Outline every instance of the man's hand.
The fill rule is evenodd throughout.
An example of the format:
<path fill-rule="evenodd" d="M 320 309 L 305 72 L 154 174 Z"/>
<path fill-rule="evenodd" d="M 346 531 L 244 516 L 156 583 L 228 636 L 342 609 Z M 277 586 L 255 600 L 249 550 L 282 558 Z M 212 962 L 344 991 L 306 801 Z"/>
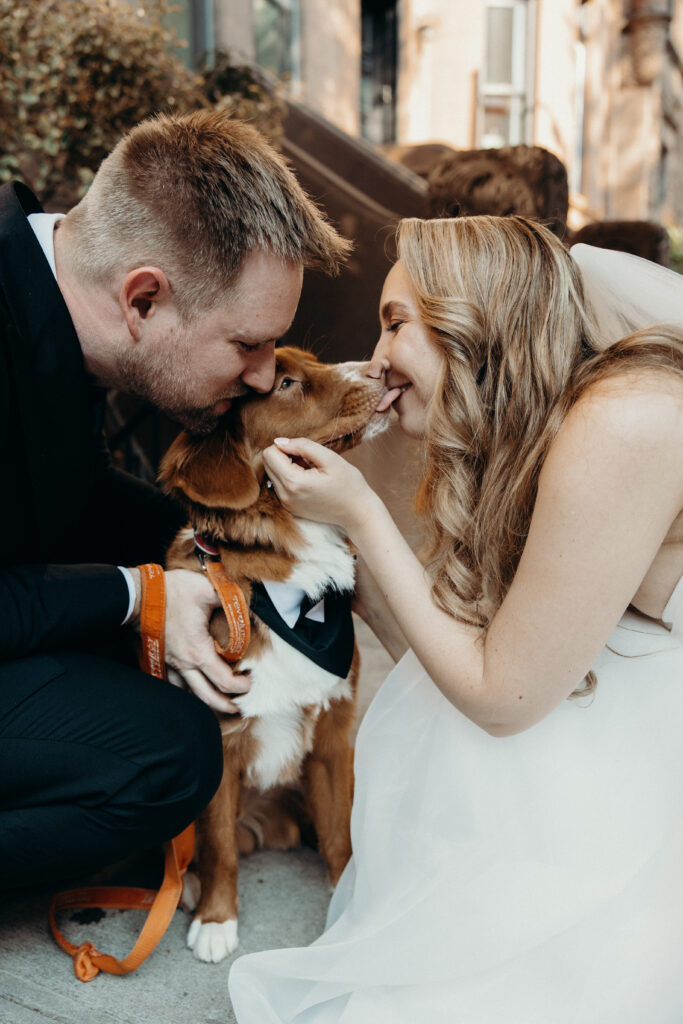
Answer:
<path fill-rule="evenodd" d="M 235 674 L 226 661 L 218 655 L 208 627 L 212 612 L 220 605 L 220 601 L 210 581 L 204 574 L 182 569 L 176 569 L 165 572 L 166 593 L 165 658 L 168 666 L 178 674 L 193 693 L 217 712 L 234 714 L 239 712 L 239 708 L 226 694 L 236 695 L 248 692 L 250 685 L 250 674 Z"/>
<path fill-rule="evenodd" d="M 250 676 L 235 674 L 227 663 L 216 651 L 214 641 L 208 630 L 209 620 L 215 608 L 220 607 L 220 601 L 209 579 L 203 574 L 181 569 L 166 571 L 166 612 L 165 643 L 167 663 L 180 674 L 191 691 L 215 711 L 227 713 L 238 713 L 240 708 L 225 694 L 233 695 L 245 693 L 250 689 Z"/>

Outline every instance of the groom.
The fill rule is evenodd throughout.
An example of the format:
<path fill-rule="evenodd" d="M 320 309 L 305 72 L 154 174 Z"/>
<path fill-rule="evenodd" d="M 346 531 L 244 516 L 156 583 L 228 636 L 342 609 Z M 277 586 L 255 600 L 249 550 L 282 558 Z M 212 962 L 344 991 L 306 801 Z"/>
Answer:
<path fill-rule="evenodd" d="M 349 248 L 305 195 L 280 156 L 252 128 L 204 110 L 184 117 L 158 117 L 138 125 L 103 162 L 85 198 L 66 217 L 44 214 L 32 193 L 19 183 L 0 187 L 0 453 L 5 496 L 0 506 L 3 543 L 0 574 L 0 888 L 79 875 L 176 835 L 198 814 L 218 786 L 222 765 L 220 733 L 210 708 L 232 712 L 236 683 L 208 635 L 208 620 L 218 600 L 202 575 L 178 570 L 166 574 L 166 658 L 186 680 L 190 694 L 141 673 L 128 659 L 129 631 L 119 627 L 136 624 L 140 601 L 140 563 L 162 561 L 166 546 L 184 521 L 184 514 L 160 492 L 111 466 L 101 432 L 105 388 L 112 387 L 150 401 L 192 432 L 209 432 L 232 403 L 250 391 L 268 392 L 274 380 L 274 344 L 294 319 L 305 265 L 335 272 Z"/>

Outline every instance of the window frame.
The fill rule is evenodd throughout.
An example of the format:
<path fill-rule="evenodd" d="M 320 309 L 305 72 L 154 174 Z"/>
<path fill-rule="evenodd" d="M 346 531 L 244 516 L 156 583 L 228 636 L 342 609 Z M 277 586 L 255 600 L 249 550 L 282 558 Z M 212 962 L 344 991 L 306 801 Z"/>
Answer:
<path fill-rule="evenodd" d="M 280 77 L 287 76 L 289 86 L 294 92 L 299 88 L 301 81 L 301 40 L 300 23 L 301 17 L 300 0 L 259 0 L 264 4 L 277 9 L 281 13 L 289 15 L 290 27 L 288 44 L 289 69 L 285 71 L 269 68 L 270 71 Z M 254 52 L 256 61 L 266 67 L 262 62 L 259 54 L 257 32 L 257 0 L 252 0 L 252 25 Z"/>
<path fill-rule="evenodd" d="M 482 5 L 483 20 L 481 72 L 478 76 L 476 140 L 480 148 L 498 148 L 505 145 L 532 144 L 534 131 L 534 98 L 537 0 L 488 0 Z M 487 80 L 488 68 L 489 20 L 488 11 L 496 8 L 510 8 L 513 12 L 511 47 L 511 83 L 496 82 Z M 496 101 L 507 107 L 507 139 L 498 145 L 486 144 L 485 127 L 486 112 Z"/>

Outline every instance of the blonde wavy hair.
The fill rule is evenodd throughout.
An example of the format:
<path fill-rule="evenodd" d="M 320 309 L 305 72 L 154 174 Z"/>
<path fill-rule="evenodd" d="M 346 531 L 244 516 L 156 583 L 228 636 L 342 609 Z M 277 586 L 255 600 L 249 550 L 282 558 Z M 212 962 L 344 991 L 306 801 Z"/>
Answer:
<path fill-rule="evenodd" d="M 541 468 L 551 443 L 571 406 L 591 384 L 630 369 L 656 369 L 683 375 L 683 333 L 665 327 L 642 330 L 609 346 L 599 335 L 585 303 L 579 269 L 558 239 L 542 225 L 520 217 L 475 216 L 452 219 L 402 220 L 397 233 L 398 256 L 410 277 L 420 317 L 444 355 L 443 376 L 428 409 L 426 432 L 426 471 L 418 495 L 418 509 L 426 525 L 425 563 L 433 579 L 432 590 L 437 604 L 454 616 L 486 631 L 509 589 L 527 537 Z"/>

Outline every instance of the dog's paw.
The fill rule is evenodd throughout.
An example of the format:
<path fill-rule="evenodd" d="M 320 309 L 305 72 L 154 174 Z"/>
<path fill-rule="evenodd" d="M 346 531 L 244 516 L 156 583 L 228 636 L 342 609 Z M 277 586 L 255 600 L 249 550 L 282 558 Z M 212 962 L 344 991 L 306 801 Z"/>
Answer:
<path fill-rule="evenodd" d="M 180 903 L 181 909 L 190 912 L 194 911 L 198 905 L 201 894 L 201 883 L 198 875 L 194 872 L 188 871 L 185 875 L 183 881 L 183 889 Z"/>
<path fill-rule="evenodd" d="M 237 919 L 229 919 L 221 923 L 211 922 L 203 923 L 199 918 L 195 918 L 188 931 L 187 938 L 187 946 L 193 950 L 195 958 L 207 962 L 218 963 L 233 953 L 238 944 Z"/>

